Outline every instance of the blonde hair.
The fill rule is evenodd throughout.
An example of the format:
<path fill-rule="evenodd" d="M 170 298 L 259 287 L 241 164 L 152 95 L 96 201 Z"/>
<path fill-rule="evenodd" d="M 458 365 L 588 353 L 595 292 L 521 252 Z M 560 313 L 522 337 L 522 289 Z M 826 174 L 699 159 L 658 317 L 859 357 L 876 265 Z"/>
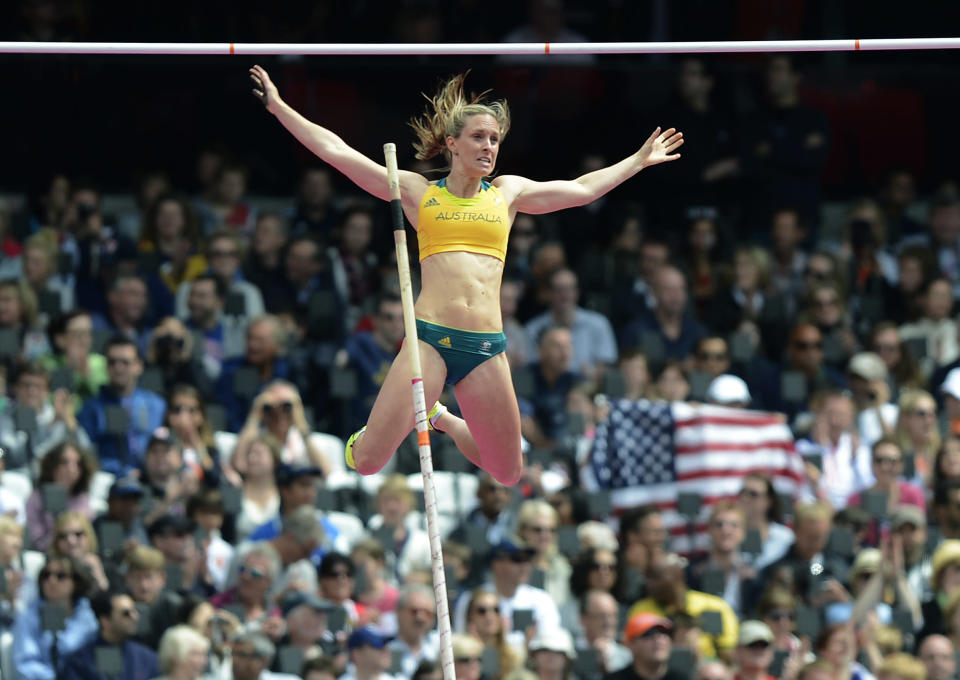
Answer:
<path fill-rule="evenodd" d="M 903 653 L 898 653 L 887 656 L 876 670 L 876 676 L 879 677 L 885 674 L 890 674 L 895 675 L 904 680 L 924 680 L 927 676 L 925 665 L 918 659 L 909 654 Z"/>
<path fill-rule="evenodd" d="M 795 523 L 811 520 L 831 520 L 834 514 L 831 506 L 823 501 L 800 504 L 796 507 L 794 515 L 795 519 Z"/>
<path fill-rule="evenodd" d="M 14 518 L 8 515 L 2 514 L 4 515 L 0 515 L 0 535 L 12 534 L 16 534 L 22 537 L 24 532 L 22 527 L 18 524 Z"/>
<path fill-rule="evenodd" d="M 184 661 L 192 649 L 198 647 L 203 647 L 205 653 L 209 651 L 209 640 L 190 626 L 183 624 L 167 629 L 160 640 L 158 652 L 158 664 L 165 675 L 169 675 L 174 669 L 178 661 Z"/>
<path fill-rule="evenodd" d="M 913 451 L 913 443 L 910 439 L 903 424 L 904 416 L 916 409 L 918 403 L 922 400 L 928 400 L 933 403 L 936 411 L 936 402 L 933 396 L 925 390 L 919 389 L 907 389 L 902 392 L 898 400 L 898 416 L 895 434 L 897 443 L 903 451 Z M 929 450 L 935 452 L 941 448 L 941 436 L 938 428 L 933 428 L 933 433 L 931 434 Z"/>
<path fill-rule="evenodd" d="M 57 538 L 65 526 L 75 522 L 79 524 L 81 529 L 87 537 L 88 541 L 89 553 L 95 555 L 98 551 L 98 543 L 96 534 L 87 516 L 78 511 L 65 511 L 58 515 L 54 528 L 53 534 L 54 538 L 49 548 L 49 554 L 52 556 L 62 556 L 66 554 L 59 550 Z"/>
<path fill-rule="evenodd" d="M 458 138 L 469 117 L 484 114 L 492 116 L 497 122 L 500 132 L 500 140 L 506 137 L 510 127 L 510 113 L 506 100 L 498 100 L 487 103 L 483 100 L 490 90 L 478 94 L 472 93 L 468 97 L 464 91 L 464 82 L 469 71 L 454 76 L 447 80 L 434 96 L 422 95 L 430 102 L 422 115 L 413 118 L 408 122 L 416 134 L 418 141 L 413 144 L 418 160 L 428 160 L 442 153 L 449 162 L 450 153 L 446 145 L 446 137 Z"/>

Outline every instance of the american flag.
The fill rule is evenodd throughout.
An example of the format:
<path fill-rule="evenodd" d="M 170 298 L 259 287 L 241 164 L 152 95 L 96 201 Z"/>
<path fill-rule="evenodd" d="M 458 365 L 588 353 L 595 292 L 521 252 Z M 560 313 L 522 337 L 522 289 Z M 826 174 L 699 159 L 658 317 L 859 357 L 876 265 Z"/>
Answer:
<path fill-rule="evenodd" d="M 716 406 L 620 399 L 612 402 L 609 418 L 598 426 L 590 458 L 588 487 L 609 490 L 615 513 L 640 505 L 655 505 L 661 509 L 665 525 L 672 534 L 674 551 L 689 553 L 708 547 L 706 528 L 711 506 L 720 499 L 735 497 L 741 488 L 743 476 L 754 471 L 771 475 L 778 493 L 798 497 L 803 479 L 803 462 L 795 449 L 792 434 L 780 415 L 770 413 Z M 693 546 L 689 521 L 677 511 L 677 496 L 685 491 L 702 496 L 703 504 L 692 528 Z"/>

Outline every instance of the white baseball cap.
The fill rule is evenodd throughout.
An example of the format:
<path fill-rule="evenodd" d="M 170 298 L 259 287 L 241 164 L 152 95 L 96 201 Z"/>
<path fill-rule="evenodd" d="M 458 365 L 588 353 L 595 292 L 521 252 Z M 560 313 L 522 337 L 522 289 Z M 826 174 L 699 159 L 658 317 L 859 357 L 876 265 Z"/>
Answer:
<path fill-rule="evenodd" d="M 708 401 L 719 405 L 738 404 L 749 404 L 751 400 L 750 392 L 745 382 L 739 377 L 728 374 L 723 374 L 713 379 L 709 386 L 705 396 Z"/>

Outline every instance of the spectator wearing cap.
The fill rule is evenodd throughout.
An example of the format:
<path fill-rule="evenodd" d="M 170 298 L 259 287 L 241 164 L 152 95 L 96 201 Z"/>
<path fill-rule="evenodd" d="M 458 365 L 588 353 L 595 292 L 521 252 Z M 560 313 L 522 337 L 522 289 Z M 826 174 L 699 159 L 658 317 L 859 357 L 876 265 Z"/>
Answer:
<path fill-rule="evenodd" d="M 197 527 L 193 521 L 183 516 L 166 514 L 161 516 L 148 525 L 147 531 L 152 546 L 160 550 L 164 557 L 166 565 L 173 565 L 179 574 L 180 584 L 168 584 L 175 590 L 182 593 L 192 593 L 208 597 L 215 592 L 212 580 L 204 567 L 204 558 L 195 534 Z"/>
<path fill-rule="evenodd" d="M 111 523 L 119 526 L 122 532 L 123 546 L 115 546 L 115 549 L 131 546 L 135 544 L 147 545 L 149 541 L 141 515 L 141 501 L 144 495 L 143 487 L 136 478 L 124 477 L 114 481 L 109 490 L 107 502 L 107 510 L 95 519 L 93 525 L 98 534 L 102 536 L 104 524 Z"/>
<path fill-rule="evenodd" d="M 528 585 L 534 551 L 509 540 L 504 540 L 492 547 L 489 555 L 490 577 L 483 587 L 497 594 L 500 599 L 500 612 L 511 625 L 507 637 L 510 644 L 521 645 L 526 631 L 515 629 L 512 624 L 514 611 L 529 610 L 533 613 L 533 623 L 538 630 L 560 627 L 560 616 L 557 605 L 544 590 Z M 469 593 L 463 593 L 457 601 L 454 610 L 454 630 L 461 631 L 466 630 L 466 615 L 471 597 Z"/>
<path fill-rule="evenodd" d="M 429 586 L 418 584 L 408 584 L 401 590 L 396 610 L 397 628 L 397 635 L 389 644 L 391 651 L 401 654 L 400 668 L 405 677 L 411 676 L 422 661 L 427 660 L 436 661 L 439 657 L 439 635 L 435 629 L 436 613 L 436 602 L 434 592 Z"/>
<path fill-rule="evenodd" d="M 722 589 L 718 592 L 738 616 L 744 611 L 742 583 L 756 577 L 757 573 L 755 568 L 745 562 L 740 549 L 746 534 L 744 512 L 734 500 L 719 500 L 713 507 L 708 524 L 708 535 L 711 543 L 707 554 L 691 563 L 687 571 L 687 582 L 694 590 L 703 590 L 705 582 L 712 573 L 721 577 Z"/>
<path fill-rule="evenodd" d="M 735 680 L 774 680 L 773 676 L 769 675 L 767 671 L 773 660 L 774 652 L 773 642 L 774 636 L 770 628 L 762 621 L 754 620 L 749 620 L 741 622 L 737 646 L 734 656 L 737 669 Z"/>
<path fill-rule="evenodd" d="M 230 666 L 221 670 L 230 675 L 223 674 L 224 679 L 235 680 L 295 680 L 298 676 L 282 673 L 274 673 L 269 670 L 276 656 L 276 648 L 273 642 L 264 634 L 253 632 L 243 632 L 234 638 L 231 644 Z"/>
<path fill-rule="evenodd" d="M 318 480 L 322 478 L 324 472 L 318 467 L 287 463 L 280 463 L 275 470 L 275 478 L 280 498 L 280 509 L 279 514 L 253 531 L 248 538 L 252 541 L 271 540 L 282 533 L 285 518 L 303 507 L 315 508 Z M 342 541 L 338 541 L 340 534 L 336 527 L 317 509 L 315 513 L 324 533 L 324 546 L 317 546 L 316 561 L 321 558 L 326 546 L 341 547 Z"/>
<path fill-rule="evenodd" d="M 384 636 L 371 626 L 364 626 L 354 630 L 348 637 L 347 646 L 350 662 L 345 674 L 341 676 L 339 680 L 396 680 L 396 676 L 386 672 L 391 667 L 391 657 L 388 645 L 390 639 Z"/>
<path fill-rule="evenodd" d="M 916 599 L 921 602 L 927 600 L 932 594 L 931 586 L 932 568 L 931 557 L 927 543 L 927 515 L 916 506 L 900 505 L 890 515 L 890 529 L 901 541 L 906 572 L 907 583 Z"/>
<path fill-rule="evenodd" d="M 87 400 L 76 418 L 97 448 L 101 469 L 120 477 L 125 476 L 141 466 L 150 436 L 163 422 L 166 408 L 164 400 L 157 394 L 138 387 L 138 381 L 143 371 L 143 364 L 136 345 L 133 341 L 120 337 L 116 337 L 107 344 L 105 351 L 109 382 L 101 388 L 98 395 Z M 118 407 L 126 413 L 126 425 L 120 433 L 113 427 L 116 423 L 108 423 L 108 412 L 113 407 Z"/>
<path fill-rule="evenodd" d="M 921 608 L 923 619 L 923 628 L 917 633 L 916 640 L 918 646 L 927 635 L 946 633 L 947 628 L 944 613 L 944 607 L 955 594 L 960 591 L 960 540 L 948 539 L 942 541 L 933 553 L 931 566 L 932 572 L 931 584 L 934 596 L 922 603 Z"/>
<path fill-rule="evenodd" d="M 320 656 L 306 661 L 303 665 L 300 672 L 300 677 L 304 680 L 337 680 L 341 674 L 340 670 L 333 658 Z"/>
<path fill-rule="evenodd" d="M 334 637 L 328 626 L 328 616 L 334 608 L 334 604 L 321 598 L 312 591 L 291 590 L 280 599 L 281 613 L 286 622 L 286 632 L 277 643 L 279 647 L 290 646 L 301 649 L 305 658 L 322 654 L 321 644 L 333 642 Z"/>
<path fill-rule="evenodd" d="M 167 589 L 167 574 L 163 553 L 155 548 L 143 545 L 138 545 L 127 552 L 124 561 L 124 570 L 123 582 L 138 607 L 142 610 L 137 635 L 137 639 L 152 649 L 156 649 L 162 632 L 176 623 L 179 609 L 182 603 L 182 597 L 174 591 Z"/>
<path fill-rule="evenodd" d="M 566 629 L 560 628 L 553 629 L 539 629 L 528 644 L 530 664 L 533 669 L 541 680 L 571 680 L 573 676 L 572 666 L 577 657 L 574 648 L 572 636 Z"/>
<path fill-rule="evenodd" d="M 646 574 L 648 596 L 635 603 L 629 610 L 630 617 L 640 613 L 651 613 L 661 617 L 684 614 L 697 621 L 706 612 L 716 612 L 722 621 L 719 633 L 701 632 L 698 641 L 698 650 L 702 658 L 718 657 L 725 660 L 729 659 L 736 645 L 738 630 L 737 618 L 732 609 L 722 598 L 687 588 L 684 571 L 687 565 L 686 560 L 674 553 L 667 553 L 653 559 L 647 567 Z"/>
<path fill-rule="evenodd" d="M 620 670 L 606 675 L 603 680 L 681 680 L 690 676 L 667 668 L 672 649 L 671 634 L 674 626 L 668 619 L 650 612 L 641 612 L 630 615 L 623 633 L 623 641 L 632 654 L 632 664 Z"/>
<path fill-rule="evenodd" d="M 926 680 L 955 680 L 957 669 L 957 659 L 954 645 L 948 637 L 939 634 L 927 636 L 918 646 L 917 653 L 920 660 L 924 665 L 926 670 Z"/>
<path fill-rule="evenodd" d="M 897 405 L 889 403 L 891 395 L 888 369 L 880 356 L 872 352 L 860 352 L 853 355 L 847 365 L 847 380 L 857 414 L 857 428 L 864 445 L 870 446 L 880 438 L 892 435 L 897 422 L 899 409 Z"/>
<path fill-rule="evenodd" d="M 280 613 L 273 603 L 274 592 L 282 571 L 282 565 L 275 551 L 265 544 L 247 543 L 240 551 L 237 563 L 232 569 L 227 588 L 210 598 L 211 604 L 218 608 L 239 607 L 242 612 L 241 618 L 245 623 L 246 629 L 252 631 L 266 630 L 276 634 L 282 629 L 278 627 L 279 620 L 273 621 Z"/>
<path fill-rule="evenodd" d="M 911 481 L 920 486 L 932 486 L 934 463 L 942 441 L 939 428 L 937 404 L 932 395 L 923 390 L 909 389 L 901 393 L 898 401 L 899 415 L 893 436 L 900 446 L 905 455 L 911 455 L 914 462 L 915 473 Z"/>
<path fill-rule="evenodd" d="M 723 374 L 715 378 L 710 382 L 705 396 L 708 403 L 735 408 L 747 409 L 751 405 L 752 399 L 746 383 L 739 377 L 728 374 Z"/>
<path fill-rule="evenodd" d="M 159 427 L 151 434 L 145 453 L 141 478 L 152 497 L 154 502 L 145 521 L 149 523 L 160 516 L 166 514 L 184 515 L 186 499 L 198 489 L 198 481 L 196 475 L 184 463 L 182 449 L 167 427 Z"/>
<path fill-rule="evenodd" d="M 482 675 L 481 657 L 483 650 L 483 643 L 471 634 L 455 633 L 451 637 L 451 643 L 454 660 L 454 674 L 457 680 L 480 680 Z"/>
<path fill-rule="evenodd" d="M 18 525 L 22 527 L 26 526 L 26 520 L 25 499 L 20 495 L 2 484 L 0 480 L 0 515 L 6 515 L 14 518 Z M 6 458 L 4 449 L 0 447 L 0 479 L 5 469 Z"/>
<path fill-rule="evenodd" d="M 630 651 L 618 641 L 619 605 L 611 594 L 603 590 L 591 589 L 583 594 L 579 621 L 581 630 L 574 644 L 578 654 L 589 650 L 594 652 L 597 663 L 597 672 L 601 674 L 617 671 L 630 665 L 632 657 Z"/>
<path fill-rule="evenodd" d="M 960 431 L 960 365 L 947 373 L 942 383 L 938 386 L 940 391 L 944 396 L 944 406 L 946 414 L 949 434 L 956 436 Z"/>
<path fill-rule="evenodd" d="M 98 593 L 91 598 L 91 607 L 98 624 L 98 634 L 96 638 L 64 659 L 62 680 L 146 680 L 150 680 L 159 674 L 157 655 L 152 649 L 134 640 L 138 627 L 140 615 L 131 596 L 121 590 L 109 590 Z M 104 672 L 97 664 L 97 650 L 101 647 L 113 647 L 118 649 L 122 660 L 122 673 Z"/>

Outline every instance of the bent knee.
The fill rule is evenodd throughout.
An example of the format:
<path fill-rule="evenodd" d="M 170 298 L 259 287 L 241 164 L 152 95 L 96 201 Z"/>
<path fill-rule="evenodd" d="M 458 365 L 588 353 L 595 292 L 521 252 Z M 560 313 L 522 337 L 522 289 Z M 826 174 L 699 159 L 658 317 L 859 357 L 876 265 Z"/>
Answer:
<path fill-rule="evenodd" d="M 497 463 L 489 466 L 487 470 L 498 482 L 506 486 L 515 486 L 520 480 L 522 475 L 523 469 L 522 455 L 518 455 L 515 459 L 497 461 Z"/>

